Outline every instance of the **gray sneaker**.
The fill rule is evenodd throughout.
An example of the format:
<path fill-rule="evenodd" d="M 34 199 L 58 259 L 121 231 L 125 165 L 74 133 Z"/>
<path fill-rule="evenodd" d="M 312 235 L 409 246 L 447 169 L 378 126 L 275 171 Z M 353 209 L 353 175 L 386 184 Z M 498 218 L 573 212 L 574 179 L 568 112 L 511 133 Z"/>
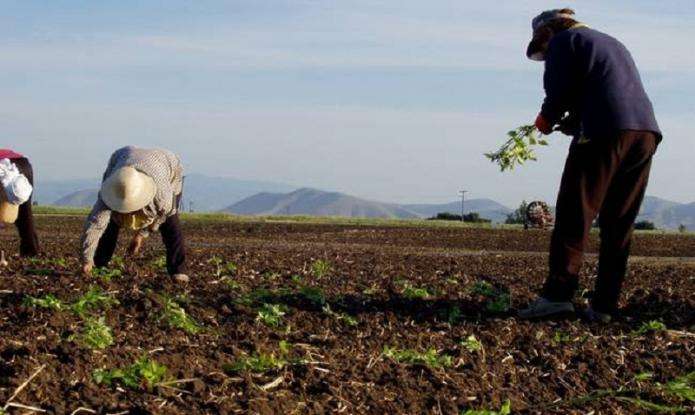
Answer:
<path fill-rule="evenodd" d="M 553 302 L 540 296 L 538 299 L 532 302 L 524 309 L 519 310 L 518 316 L 523 319 L 533 319 L 569 313 L 573 313 L 575 310 L 573 304 L 570 302 Z"/>
<path fill-rule="evenodd" d="M 596 311 L 590 306 L 582 313 L 584 319 L 590 322 L 605 323 L 610 323 L 613 317 L 609 314 Z"/>

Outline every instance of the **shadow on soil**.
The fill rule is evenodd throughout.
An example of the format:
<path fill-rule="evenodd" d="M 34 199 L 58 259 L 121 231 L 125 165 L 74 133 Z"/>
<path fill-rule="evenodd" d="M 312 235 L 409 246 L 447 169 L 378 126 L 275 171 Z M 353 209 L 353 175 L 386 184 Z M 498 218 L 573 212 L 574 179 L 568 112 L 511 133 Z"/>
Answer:
<path fill-rule="evenodd" d="M 409 298 L 393 292 L 388 297 L 363 294 L 352 294 L 331 298 L 324 297 L 319 289 L 304 292 L 291 290 L 257 290 L 244 298 L 231 300 L 239 307 L 257 307 L 264 303 L 281 304 L 294 309 L 312 312 L 322 312 L 327 305 L 332 311 L 346 313 L 353 316 L 374 313 L 390 313 L 413 319 L 418 322 L 457 324 L 464 321 L 479 322 L 490 319 L 516 317 L 516 310 L 510 307 L 502 309 L 490 309 L 490 300 L 483 298 L 453 299 L 433 299 Z M 621 316 L 616 323 L 625 323 L 630 328 L 637 328 L 643 323 L 655 320 L 662 321 L 669 329 L 688 330 L 695 324 L 695 310 L 690 302 L 684 299 L 662 298 L 651 297 L 642 299 L 633 297 L 625 308 L 621 309 Z M 574 320 L 579 318 L 575 315 L 566 315 L 553 320 Z M 229 304 L 229 296 L 219 300 Z"/>

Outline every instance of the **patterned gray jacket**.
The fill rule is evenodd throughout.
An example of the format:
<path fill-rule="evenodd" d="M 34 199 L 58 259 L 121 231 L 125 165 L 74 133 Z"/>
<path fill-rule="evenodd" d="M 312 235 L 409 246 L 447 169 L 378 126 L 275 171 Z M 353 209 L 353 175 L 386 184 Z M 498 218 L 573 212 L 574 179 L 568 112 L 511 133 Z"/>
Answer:
<path fill-rule="evenodd" d="M 138 231 L 145 237 L 149 232 L 158 230 L 159 226 L 165 222 L 168 217 L 175 215 L 178 211 L 178 197 L 182 193 L 183 183 L 183 169 L 179 157 L 169 151 L 160 149 L 145 149 L 132 146 L 128 146 L 117 150 L 113 153 L 103 176 L 103 181 L 115 171 L 123 167 L 130 166 L 151 177 L 154 181 L 157 188 L 153 201 L 143 209 L 149 223 L 146 228 Z M 112 219 L 112 212 L 99 196 L 87 219 L 81 241 L 82 253 L 82 260 L 87 263 L 92 263 L 100 239 Z"/>

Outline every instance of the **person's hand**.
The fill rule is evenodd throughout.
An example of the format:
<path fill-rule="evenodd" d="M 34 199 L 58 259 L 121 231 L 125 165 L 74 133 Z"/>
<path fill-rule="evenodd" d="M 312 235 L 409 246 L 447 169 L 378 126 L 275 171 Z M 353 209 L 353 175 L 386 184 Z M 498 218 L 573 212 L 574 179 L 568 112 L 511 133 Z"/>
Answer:
<path fill-rule="evenodd" d="M 544 118 L 542 114 L 539 114 L 536 119 L 534 124 L 535 126 L 542 134 L 547 135 L 551 134 L 553 131 L 553 126 Z"/>
<path fill-rule="evenodd" d="M 85 276 L 91 276 L 91 273 L 94 266 L 94 264 L 90 262 L 89 262 L 82 264 L 82 274 Z"/>
<path fill-rule="evenodd" d="M 128 248 L 127 252 L 129 256 L 134 256 L 138 254 L 143 244 L 144 237 L 140 234 L 138 233 L 133 237 Z"/>
<path fill-rule="evenodd" d="M 572 115 L 568 115 L 561 120 L 555 128 L 555 130 L 559 131 L 565 135 L 573 137 L 579 134 L 581 129 L 579 120 Z"/>

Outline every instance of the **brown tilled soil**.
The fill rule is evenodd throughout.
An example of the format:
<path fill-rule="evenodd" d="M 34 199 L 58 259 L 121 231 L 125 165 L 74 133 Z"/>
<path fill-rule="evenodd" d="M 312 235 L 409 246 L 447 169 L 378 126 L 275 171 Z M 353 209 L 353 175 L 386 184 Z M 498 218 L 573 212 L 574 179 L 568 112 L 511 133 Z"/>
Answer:
<path fill-rule="evenodd" d="M 622 304 L 622 318 L 608 325 L 588 324 L 573 316 L 553 321 L 526 322 L 514 318 L 515 311 L 533 297 L 546 272 L 548 232 L 480 229 L 381 227 L 266 223 L 187 222 L 191 283 L 184 287 L 171 281 L 158 263 L 163 249 L 157 237 L 150 240 L 141 258 L 112 266 L 123 275 L 86 278 L 78 275 L 77 247 L 81 218 L 41 217 L 38 224 L 45 252 L 40 260 L 18 259 L 14 229 L 0 229 L 2 248 L 11 254 L 8 267 L 0 271 L 0 404 L 9 413 L 31 413 L 17 404 L 56 414 L 87 413 L 172 414 L 223 413 L 306 414 L 310 413 L 459 414 L 471 409 L 498 409 L 509 399 L 513 413 L 650 413 L 658 410 L 692 412 L 695 408 L 685 393 L 674 392 L 673 381 L 686 376 L 684 392 L 692 394 L 695 366 L 695 261 L 688 258 L 695 252 L 695 237 L 685 235 L 637 234 Z M 135 385 L 97 383 L 93 373 L 98 369 L 124 368 L 144 356 L 167 367 L 163 380 Z M 26 298 L 53 295 L 65 304 L 74 302 L 94 285 L 120 303 L 92 309 L 80 316 L 67 306 L 56 310 L 29 304 Z M 101 317 L 112 330 L 114 343 L 103 349 L 90 349 L 81 338 L 86 320 Z M 163 316 L 167 297 L 180 305 L 203 329 L 194 335 L 176 327 Z M 596 259 L 589 254 L 582 280 L 585 289 L 577 299 L 579 307 L 589 297 Z M 277 367 L 243 369 L 239 363 L 260 353 L 276 358 Z M 432 362 L 398 360 L 388 349 L 431 352 Z M 285 313 L 275 327 L 259 319 L 259 311 L 272 304 Z M 464 341 L 474 335 L 483 348 L 469 348 Z"/>

